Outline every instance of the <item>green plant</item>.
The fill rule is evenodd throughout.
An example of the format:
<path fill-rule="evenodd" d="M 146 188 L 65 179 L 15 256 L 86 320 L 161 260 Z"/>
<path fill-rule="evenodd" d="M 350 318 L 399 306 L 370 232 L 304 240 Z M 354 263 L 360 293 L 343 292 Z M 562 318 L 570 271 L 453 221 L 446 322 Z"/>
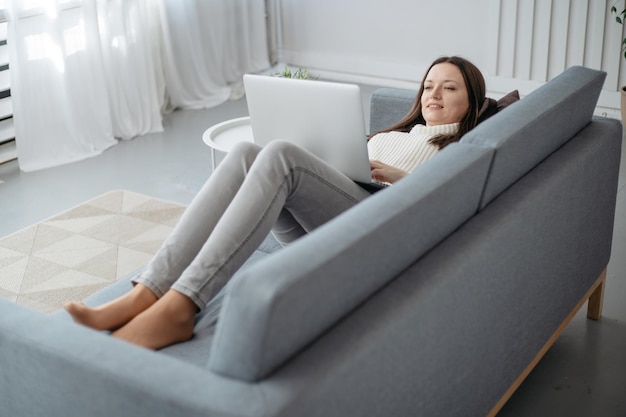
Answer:
<path fill-rule="evenodd" d="M 617 23 L 622 24 L 626 21 L 626 8 L 625 8 L 619 12 L 616 6 L 619 0 L 615 2 L 614 2 L 610 10 L 612 14 L 616 14 L 615 19 Z M 621 50 L 623 54 L 625 59 L 626 59 L 626 39 L 625 37 L 622 41 L 621 46 Z"/>
<path fill-rule="evenodd" d="M 293 72 L 287 65 L 282 72 L 278 72 L 271 74 L 272 76 L 286 78 L 300 79 L 305 80 L 309 80 L 313 79 L 309 73 L 307 69 L 298 68 Z"/>

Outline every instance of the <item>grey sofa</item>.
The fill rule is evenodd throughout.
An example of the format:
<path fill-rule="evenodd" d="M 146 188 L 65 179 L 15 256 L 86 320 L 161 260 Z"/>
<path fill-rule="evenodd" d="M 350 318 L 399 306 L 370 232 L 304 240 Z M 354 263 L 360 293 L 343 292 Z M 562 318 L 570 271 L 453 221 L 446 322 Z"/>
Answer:
<path fill-rule="evenodd" d="M 599 318 L 606 267 L 610 254 L 622 132 L 619 121 L 591 117 L 606 74 L 575 66 L 485 122 L 393 186 L 378 193 L 289 247 L 279 250 L 271 238 L 230 283 L 224 295 L 198 319 L 194 340 L 156 352 L 141 349 L 74 324 L 62 314 L 49 317 L 0 299 L 0 402 L 3 416 L 39 416 L 475 416 L 494 415 L 588 299 L 590 318 Z M 371 130 L 376 130 L 396 120 L 410 104 L 416 92 L 384 89 L 372 95 Z M 90 298 L 95 305 L 128 290 L 127 279 Z"/>

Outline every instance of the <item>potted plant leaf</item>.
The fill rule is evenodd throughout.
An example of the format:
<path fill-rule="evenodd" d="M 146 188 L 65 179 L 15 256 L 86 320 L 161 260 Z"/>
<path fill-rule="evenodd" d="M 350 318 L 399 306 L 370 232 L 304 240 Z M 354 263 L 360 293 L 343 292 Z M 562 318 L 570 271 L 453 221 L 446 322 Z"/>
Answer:
<path fill-rule="evenodd" d="M 272 76 L 284 78 L 301 79 L 306 80 L 310 80 L 314 79 L 309 73 L 307 69 L 302 68 L 298 68 L 294 71 L 287 66 L 286 65 L 282 72 L 278 72 L 271 74 Z"/>

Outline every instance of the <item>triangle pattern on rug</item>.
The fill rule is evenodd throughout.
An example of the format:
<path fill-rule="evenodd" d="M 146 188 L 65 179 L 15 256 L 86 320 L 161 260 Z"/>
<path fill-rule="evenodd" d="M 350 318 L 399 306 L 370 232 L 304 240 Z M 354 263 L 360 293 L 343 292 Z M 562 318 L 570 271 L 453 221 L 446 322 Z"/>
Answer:
<path fill-rule="evenodd" d="M 28 263 L 28 258 L 24 258 L 6 266 L 1 269 L 2 277 L 0 280 L 0 289 L 16 294 L 18 294 L 21 288 L 23 280 Z"/>
<path fill-rule="evenodd" d="M 75 235 L 50 245 L 46 248 L 42 249 L 32 254 L 40 258 L 48 260 L 57 264 L 72 268 L 87 261 L 92 258 L 114 247 L 110 243 L 84 236 L 79 235 Z"/>
<path fill-rule="evenodd" d="M 124 190 L 116 190 L 102 195 L 58 215 L 10 235 L 0 240 L 0 296 L 41 311 L 50 312 L 57 310 L 67 301 L 79 301 L 99 290 L 145 266 L 150 260 L 170 233 L 184 210 L 183 205 Z"/>
<path fill-rule="evenodd" d="M 122 211 L 124 195 L 126 191 L 117 190 L 106 193 L 101 196 L 97 197 L 90 201 L 86 203 L 91 206 L 100 208 L 108 211 L 117 213 Z"/>
<path fill-rule="evenodd" d="M 20 286 L 20 293 L 42 284 L 67 270 L 67 268 L 61 265 L 33 256 L 27 258 L 28 262 L 22 276 L 22 280 Z"/>
<path fill-rule="evenodd" d="M 74 235 L 74 232 L 69 231 L 57 228 L 46 223 L 42 223 L 34 227 L 35 233 L 32 240 L 30 249 L 27 253 L 30 255 L 46 248 L 55 243 L 68 238 Z"/>
<path fill-rule="evenodd" d="M 10 265 L 22 259 L 27 256 L 27 255 L 22 252 L 0 246 L 0 268 Z"/>
<path fill-rule="evenodd" d="M 117 273 L 118 267 L 118 256 L 119 248 L 115 246 L 92 258 L 87 261 L 75 266 L 75 270 L 87 274 L 99 277 L 109 282 L 110 283 L 115 281 L 119 278 Z"/>
<path fill-rule="evenodd" d="M 110 283 L 100 283 L 63 288 L 59 288 L 32 293 L 19 294 L 16 303 L 27 305 L 33 308 L 37 308 L 44 312 L 49 313 L 57 311 L 62 308 L 67 301 L 78 300 L 86 293 L 92 294 L 106 287 Z"/>
<path fill-rule="evenodd" d="M 32 287 L 25 291 L 21 291 L 22 294 L 32 294 L 64 289 L 97 285 L 106 285 L 110 284 L 110 281 L 88 274 L 83 273 L 79 271 L 68 269 L 50 279 L 46 280 L 38 285 Z"/>
<path fill-rule="evenodd" d="M 51 226 L 74 233 L 81 233 L 99 224 L 105 223 L 112 218 L 115 218 L 115 215 L 111 213 L 108 213 L 95 216 L 82 217 L 63 219 L 56 221 L 49 221 L 47 225 Z"/>
<path fill-rule="evenodd" d="M 153 227 L 141 234 L 132 238 L 125 242 L 125 247 L 146 253 L 153 254 L 159 249 L 162 244 L 167 238 L 171 232 L 171 227 L 162 225 L 158 225 Z"/>
<path fill-rule="evenodd" d="M 37 231 L 37 226 L 33 226 L 25 229 L 19 232 L 8 236 L 0 240 L 0 248 L 6 249 L 18 252 L 24 255 L 30 254 Z M 1 257 L 1 251 L 0 254 Z"/>
<path fill-rule="evenodd" d="M 144 266 L 152 259 L 152 255 L 134 250 L 129 248 L 120 247 L 118 255 L 118 261 L 117 278 L 119 279 L 132 273 Z"/>

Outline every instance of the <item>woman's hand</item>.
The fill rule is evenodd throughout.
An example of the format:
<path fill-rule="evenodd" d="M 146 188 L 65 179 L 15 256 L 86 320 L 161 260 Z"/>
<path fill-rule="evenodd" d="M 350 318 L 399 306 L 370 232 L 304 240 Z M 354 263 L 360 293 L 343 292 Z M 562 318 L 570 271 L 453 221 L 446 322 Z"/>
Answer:
<path fill-rule="evenodd" d="M 393 183 L 405 177 L 409 173 L 405 171 L 383 163 L 379 161 L 374 160 L 370 160 L 371 175 L 374 180 L 381 182 Z"/>

